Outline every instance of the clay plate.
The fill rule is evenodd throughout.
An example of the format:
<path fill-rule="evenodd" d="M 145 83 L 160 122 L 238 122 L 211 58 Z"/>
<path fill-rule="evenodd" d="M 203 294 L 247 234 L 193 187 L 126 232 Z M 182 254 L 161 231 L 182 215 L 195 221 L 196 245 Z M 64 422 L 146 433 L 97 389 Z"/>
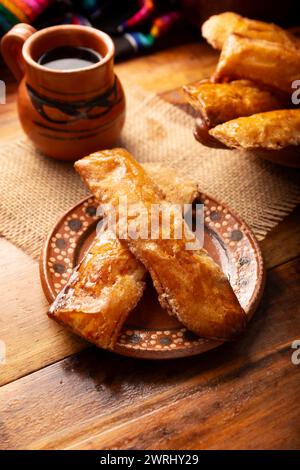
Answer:
<path fill-rule="evenodd" d="M 265 276 L 263 262 L 260 250 L 255 237 L 245 223 L 226 206 L 205 195 L 201 195 L 205 210 L 205 228 L 204 245 L 207 250 L 228 276 L 232 286 L 242 306 L 250 319 L 258 305 L 263 292 Z M 114 351 L 123 355 L 142 358 L 163 359 L 188 356 L 200 353 L 219 346 L 221 342 L 200 338 L 188 331 L 174 318 L 169 316 L 159 305 L 156 293 L 149 278 L 146 290 L 142 299 L 128 319 L 120 335 Z M 83 200 L 64 214 L 51 231 L 45 243 L 40 262 L 40 272 L 42 285 L 48 301 L 52 302 L 58 293 L 66 283 L 73 269 L 82 258 L 94 237 L 97 221 L 95 199 L 91 196 Z"/>

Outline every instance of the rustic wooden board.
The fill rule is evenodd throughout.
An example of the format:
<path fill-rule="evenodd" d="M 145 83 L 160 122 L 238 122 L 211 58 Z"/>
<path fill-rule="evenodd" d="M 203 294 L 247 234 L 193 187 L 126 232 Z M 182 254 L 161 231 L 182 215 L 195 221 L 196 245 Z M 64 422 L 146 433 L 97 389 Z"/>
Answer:
<path fill-rule="evenodd" d="M 260 243 L 267 268 L 271 268 L 291 260 L 300 255 L 300 207 L 298 206 L 295 210 L 268 234 L 266 238 Z"/>
<path fill-rule="evenodd" d="M 49 319 L 46 314 L 48 307 L 48 303 L 45 298 L 40 284 L 38 264 L 17 248 L 12 245 L 4 239 L 0 239 L 1 264 L 0 277 L 1 294 L 3 300 L 0 317 L 0 339 L 6 343 L 6 364 L 0 367 L 0 385 L 9 382 L 69 355 L 81 349 L 86 343 L 70 333 L 64 328 Z"/>
<path fill-rule="evenodd" d="M 98 427 L 99 434 L 69 447 L 71 449 L 164 449 L 287 449 L 300 449 L 300 412 L 298 404 L 298 388 L 300 373 L 295 374 L 290 363 L 290 350 L 284 350 L 274 353 L 257 362 L 247 364 L 243 367 L 230 371 L 220 377 L 209 380 L 204 384 L 197 385 L 182 396 L 172 395 L 167 404 L 159 409 L 102 433 Z M 275 415 L 280 416 L 280 422 L 274 422 Z M 263 429 L 263 435 L 258 431 Z"/>
<path fill-rule="evenodd" d="M 4 386 L 0 390 L 1 439 L 0 444 L 1 448 L 46 448 L 89 447 L 94 448 L 117 447 L 128 448 L 133 446 L 146 448 L 159 447 L 196 448 L 200 446 L 250 446 L 247 422 L 248 418 L 252 424 L 251 433 L 258 432 L 254 448 L 260 439 L 260 447 L 282 447 L 286 445 L 294 447 L 299 440 L 299 409 L 296 398 L 296 384 L 300 377 L 300 368 L 291 363 L 291 344 L 300 330 L 300 270 L 299 261 L 295 260 L 269 272 L 268 294 L 243 339 L 201 356 L 159 363 L 150 361 L 142 361 L 121 357 L 93 348 L 66 359 Z M 274 439 L 265 429 L 267 424 L 270 432 L 273 426 L 276 431 Z M 144 425 L 148 432 L 143 433 Z M 277 427 L 284 430 L 281 434 Z"/>

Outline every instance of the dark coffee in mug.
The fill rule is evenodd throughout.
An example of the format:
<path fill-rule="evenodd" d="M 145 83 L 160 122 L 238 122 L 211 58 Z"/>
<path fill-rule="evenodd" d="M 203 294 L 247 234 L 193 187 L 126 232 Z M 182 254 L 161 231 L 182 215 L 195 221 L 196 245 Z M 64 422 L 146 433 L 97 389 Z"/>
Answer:
<path fill-rule="evenodd" d="M 112 148 L 116 146 L 125 120 L 125 98 L 122 86 L 114 72 L 114 45 L 111 38 L 105 33 L 92 27 L 75 25 L 58 25 L 36 31 L 31 25 L 18 23 L 1 39 L 1 53 L 16 77 L 21 83 L 18 90 L 18 110 L 23 129 L 42 153 L 55 159 L 75 161 L 84 156 L 102 149 Z"/>
<path fill-rule="evenodd" d="M 71 46 L 61 46 L 47 51 L 41 55 L 37 62 L 41 65 L 51 69 L 60 70 L 72 70 L 86 67 L 94 64 L 99 62 L 102 58 L 100 54 L 92 49 L 83 47 Z"/>

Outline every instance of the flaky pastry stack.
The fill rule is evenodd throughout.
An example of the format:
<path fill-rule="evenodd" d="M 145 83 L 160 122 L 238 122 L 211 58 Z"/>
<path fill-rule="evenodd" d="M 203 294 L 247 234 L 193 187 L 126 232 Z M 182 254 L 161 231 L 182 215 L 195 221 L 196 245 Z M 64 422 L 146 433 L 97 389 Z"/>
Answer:
<path fill-rule="evenodd" d="M 213 75 L 209 81 L 202 81 L 183 88 L 188 100 L 199 113 L 197 124 L 198 139 L 212 146 L 224 145 L 231 148 L 278 150 L 288 147 L 300 145 L 300 110 L 297 105 L 296 87 L 300 88 L 300 39 L 276 25 L 248 19 L 231 12 L 227 12 L 210 17 L 202 26 L 203 37 L 215 48 L 221 50 L 219 61 Z"/>

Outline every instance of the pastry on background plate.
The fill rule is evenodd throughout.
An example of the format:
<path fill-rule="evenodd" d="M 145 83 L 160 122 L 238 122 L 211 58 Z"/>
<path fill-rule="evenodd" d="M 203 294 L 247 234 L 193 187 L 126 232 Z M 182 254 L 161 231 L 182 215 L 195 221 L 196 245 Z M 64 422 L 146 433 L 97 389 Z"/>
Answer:
<path fill-rule="evenodd" d="M 292 98 L 300 77 L 300 40 L 294 35 L 274 24 L 244 18 L 235 13 L 226 12 L 211 17 L 203 24 L 202 33 L 210 44 L 221 51 L 215 72 L 208 83 L 200 82 L 184 87 L 187 99 L 198 112 L 194 134 L 195 138 L 204 145 L 216 148 L 238 148 L 256 152 L 256 155 L 274 162 L 294 167 L 299 167 L 299 109 Z"/>
<path fill-rule="evenodd" d="M 187 249 L 187 242 L 195 241 L 194 236 L 185 225 L 183 218 L 178 223 L 185 227 L 184 236 L 178 240 L 173 236 L 176 229 L 174 219 L 171 219 L 171 238 L 164 239 L 160 230 L 157 238 L 150 237 L 146 238 L 139 237 L 135 238 L 127 237 L 122 223 L 118 224 L 120 238 L 124 238 L 130 251 L 145 267 L 150 273 L 161 304 L 171 315 L 175 315 L 183 325 L 201 337 L 223 340 L 230 340 L 235 338 L 244 328 L 246 324 L 246 316 L 237 299 L 228 280 L 219 267 L 207 253 L 204 249 Z M 121 200 L 126 196 L 128 205 L 142 203 L 149 213 L 153 204 L 169 203 L 162 200 L 161 195 L 156 186 L 143 169 L 125 149 L 114 149 L 97 152 L 76 162 L 75 167 L 84 181 L 100 203 L 109 204 L 117 208 Z M 135 222 L 135 218 L 133 214 L 130 221 Z"/>
<path fill-rule="evenodd" d="M 271 111 L 264 113 L 257 114 L 247 117 L 241 117 L 221 124 L 210 130 L 209 134 L 229 147 L 236 148 L 251 149 L 260 148 L 274 150 L 279 150 L 289 146 L 300 146 L 300 109 L 290 109 L 288 110 L 281 110 Z"/>
<path fill-rule="evenodd" d="M 203 23 L 202 28 L 202 35 L 207 41 L 211 45 L 215 48 L 220 50 L 223 48 L 224 44 L 231 33 L 239 33 L 239 35 L 251 38 L 263 39 L 272 42 L 276 42 L 286 46 L 295 48 L 300 47 L 300 43 L 299 39 L 280 27 L 272 23 L 266 23 L 266 22 L 249 19 L 232 12 L 225 12 L 220 14 L 211 16 L 208 20 Z"/>
<path fill-rule="evenodd" d="M 298 50 L 278 43 L 260 39 L 244 37 L 236 33 L 229 35 L 224 44 L 216 70 L 213 75 L 212 80 L 217 82 L 230 79 L 240 79 L 245 78 L 270 87 L 272 89 L 291 95 L 293 90 L 292 84 L 295 80 L 299 80 L 300 72 L 300 49 Z"/>
<path fill-rule="evenodd" d="M 201 81 L 183 87 L 186 96 L 191 105 L 199 112 L 199 117 L 208 128 L 212 128 L 219 124 L 239 117 L 281 108 L 285 105 L 284 100 L 279 97 L 270 91 L 249 80 L 236 80 L 228 83 L 213 83 L 209 81 Z"/>

